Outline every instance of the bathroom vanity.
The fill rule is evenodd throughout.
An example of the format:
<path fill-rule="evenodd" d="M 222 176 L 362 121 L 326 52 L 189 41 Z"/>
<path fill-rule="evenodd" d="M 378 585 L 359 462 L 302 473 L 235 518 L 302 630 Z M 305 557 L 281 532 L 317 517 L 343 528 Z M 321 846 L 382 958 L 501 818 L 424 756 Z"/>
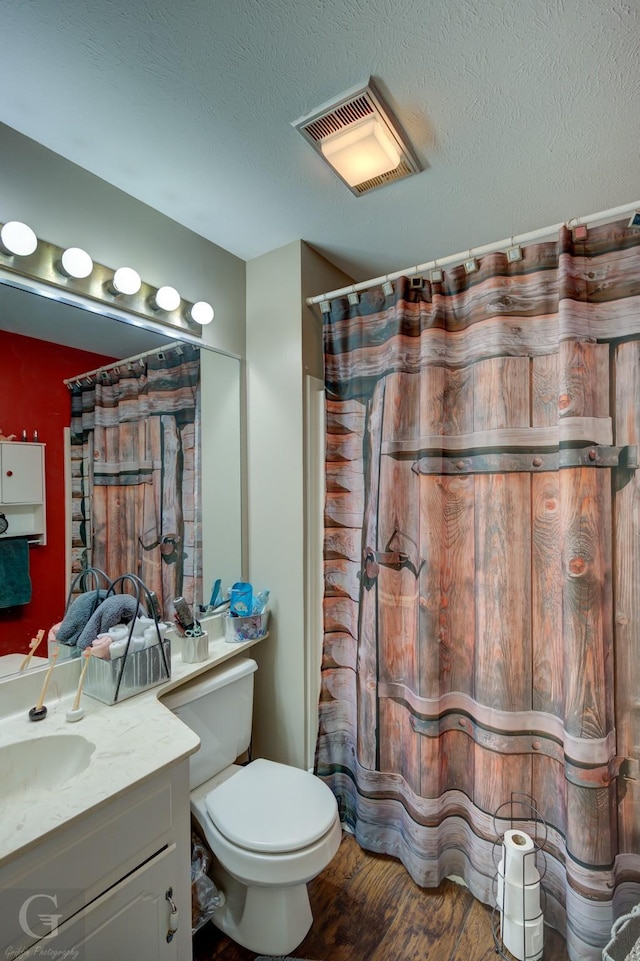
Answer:
<path fill-rule="evenodd" d="M 41 957 L 46 949 L 55 957 L 86 957 L 87 961 L 110 961 L 114 958 L 186 961 L 191 955 L 190 826 L 188 757 L 198 749 L 199 738 L 158 700 L 186 681 L 247 650 L 259 641 L 229 644 L 221 638 L 210 641 L 210 658 L 197 664 L 182 663 L 178 640 L 173 643 L 172 680 L 111 707 L 83 695 L 84 718 L 76 724 L 65 720 L 74 695 L 80 668 L 79 659 L 56 666 L 46 699 L 47 717 L 39 723 L 29 721 L 28 710 L 37 700 L 44 674 L 37 672 L 3 680 L 0 692 L 0 930 L 0 954 L 6 958 Z"/>

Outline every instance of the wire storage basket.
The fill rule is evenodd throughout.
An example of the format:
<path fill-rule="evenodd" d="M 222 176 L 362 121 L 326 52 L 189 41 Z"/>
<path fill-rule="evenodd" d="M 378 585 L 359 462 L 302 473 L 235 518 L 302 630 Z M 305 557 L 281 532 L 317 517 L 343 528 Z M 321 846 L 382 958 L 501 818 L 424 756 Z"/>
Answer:
<path fill-rule="evenodd" d="M 545 893 L 541 886 L 547 868 L 545 852 L 548 836 L 547 825 L 538 810 L 536 800 L 530 795 L 519 792 L 512 792 L 509 800 L 500 805 L 493 815 L 495 839 L 491 854 L 496 871 L 493 880 L 494 908 L 491 916 L 495 953 L 507 961 L 542 961 L 544 954 L 545 931 L 543 910 L 545 901 Z M 510 859 L 508 848 L 518 851 Z"/>
<path fill-rule="evenodd" d="M 611 939 L 603 950 L 603 961 L 640 961 L 640 905 L 636 905 L 628 914 L 623 915 L 614 922 L 611 932 Z"/>
<path fill-rule="evenodd" d="M 162 637 L 161 628 L 153 598 L 146 586 L 135 574 L 125 574 L 110 583 L 108 597 L 117 592 L 123 592 L 127 584 L 131 587 L 136 603 L 136 615 L 130 623 L 126 644 L 123 654 L 116 659 L 104 660 L 98 657 L 91 657 L 87 669 L 84 691 L 88 695 L 107 704 L 112 705 L 160 684 L 171 678 L 171 652 L 170 639 Z M 135 619 L 142 609 L 140 601 L 143 597 L 153 617 L 154 629 L 152 643 L 139 650 L 134 650 L 133 637 Z"/>

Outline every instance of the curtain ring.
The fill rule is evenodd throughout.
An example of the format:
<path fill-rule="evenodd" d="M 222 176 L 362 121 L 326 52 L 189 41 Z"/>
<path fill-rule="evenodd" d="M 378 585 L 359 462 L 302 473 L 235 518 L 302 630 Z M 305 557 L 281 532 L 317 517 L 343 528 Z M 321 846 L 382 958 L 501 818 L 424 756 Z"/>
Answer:
<path fill-rule="evenodd" d="M 430 271 L 430 281 L 432 285 L 436 283 L 442 283 L 444 279 L 444 274 L 442 268 L 439 267 L 437 259 L 434 259 L 433 263 L 433 267 Z"/>
<path fill-rule="evenodd" d="M 464 262 L 464 268 L 466 273 L 469 274 L 478 271 L 478 265 L 477 261 L 473 255 L 473 248 L 469 249 L 467 257 Z"/>

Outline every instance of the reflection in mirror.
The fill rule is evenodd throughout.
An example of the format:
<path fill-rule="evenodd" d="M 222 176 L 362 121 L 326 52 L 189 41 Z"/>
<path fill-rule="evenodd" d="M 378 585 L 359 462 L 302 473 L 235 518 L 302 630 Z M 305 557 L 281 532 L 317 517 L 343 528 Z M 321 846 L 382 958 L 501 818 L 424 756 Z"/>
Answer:
<path fill-rule="evenodd" d="M 0 677 L 19 668 L 33 637 L 59 620 L 65 604 L 69 579 L 71 526 L 66 514 L 64 433 L 70 422 L 70 395 L 63 381 L 122 358 L 126 358 L 176 342 L 176 331 L 146 330 L 137 318 L 131 323 L 96 313 L 96 305 L 75 306 L 19 288 L 10 281 L 0 283 L 0 402 L 0 433 L 26 435 L 31 444 L 35 433 L 45 452 L 46 506 L 46 544 L 29 548 L 29 572 L 32 588 L 31 602 L 19 607 L 0 607 Z M 202 573 L 202 602 L 208 602 L 212 581 L 219 577 L 226 586 L 241 576 L 240 361 L 208 349 L 201 349 L 202 409 L 202 541 L 196 562 Z M 46 655 L 46 637 L 36 655 Z M 39 664 L 35 655 L 30 664 Z"/>

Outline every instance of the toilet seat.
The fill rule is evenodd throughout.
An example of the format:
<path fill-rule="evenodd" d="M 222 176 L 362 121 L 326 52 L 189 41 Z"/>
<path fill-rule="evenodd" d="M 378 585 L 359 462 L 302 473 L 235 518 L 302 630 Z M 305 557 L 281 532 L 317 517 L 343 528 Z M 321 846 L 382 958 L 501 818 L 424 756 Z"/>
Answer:
<path fill-rule="evenodd" d="M 257 759 L 244 767 L 207 794 L 205 801 L 207 811 L 218 832 L 230 843 L 251 852 L 274 855 L 297 851 L 310 846 L 325 836 L 336 822 L 337 806 L 334 795 L 324 782 L 306 771 L 264 759 Z"/>

